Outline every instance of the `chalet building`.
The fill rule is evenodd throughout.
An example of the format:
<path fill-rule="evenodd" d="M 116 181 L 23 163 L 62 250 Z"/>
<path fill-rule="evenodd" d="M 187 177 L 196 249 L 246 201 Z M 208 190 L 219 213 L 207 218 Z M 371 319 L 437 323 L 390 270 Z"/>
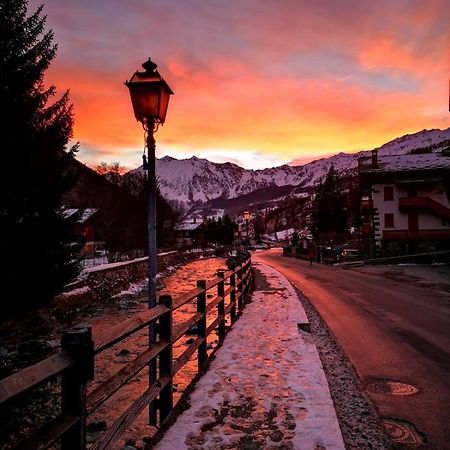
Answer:
<path fill-rule="evenodd" d="M 83 240 L 84 244 L 81 254 L 83 256 L 94 256 L 99 252 L 104 250 L 105 245 L 105 241 L 99 241 L 96 231 L 97 227 L 98 212 L 98 208 L 67 208 L 62 211 L 63 217 L 68 218 L 73 217 L 77 214 L 74 231 L 75 235 L 79 237 Z"/>
<path fill-rule="evenodd" d="M 450 156 L 434 153 L 379 157 L 375 149 L 370 157 L 359 158 L 359 178 L 361 193 L 361 209 L 363 225 L 362 234 L 367 251 L 371 256 L 381 254 L 385 255 L 429 251 L 450 248 Z"/>
<path fill-rule="evenodd" d="M 198 221 L 196 218 L 191 221 L 184 222 L 178 225 L 174 228 L 176 240 L 176 246 L 179 248 L 190 248 L 203 247 L 205 243 L 204 235 L 205 227 L 202 221 Z"/>

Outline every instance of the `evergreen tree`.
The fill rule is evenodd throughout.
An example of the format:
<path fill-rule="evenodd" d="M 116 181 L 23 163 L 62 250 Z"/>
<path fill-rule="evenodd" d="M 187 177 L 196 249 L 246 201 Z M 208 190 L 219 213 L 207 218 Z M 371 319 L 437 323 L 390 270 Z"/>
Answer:
<path fill-rule="evenodd" d="M 214 218 L 208 218 L 206 222 L 205 229 L 205 237 L 206 241 L 212 243 L 216 243 L 224 245 L 232 245 L 234 238 L 234 233 L 237 228 L 236 223 L 226 214 L 223 219 L 219 217 L 217 220 Z"/>
<path fill-rule="evenodd" d="M 347 230 L 347 213 L 345 207 L 345 200 L 340 190 L 339 179 L 335 172 L 333 165 L 331 165 L 324 182 L 320 184 L 317 190 L 316 196 L 313 202 L 311 230 L 314 237 L 318 238 L 322 236 L 327 240 L 329 233 L 334 233 L 338 234 Z"/>
<path fill-rule="evenodd" d="M 141 175 L 123 174 L 124 170 L 118 161 L 111 164 L 101 163 L 96 169 L 97 173 L 114 185 L 109 191 L 107 196 L 101 199 L 101 204 L 97 204 L 100 210 L 101 221 L 98 230 L 100 237 L 105 241 L 107 250 L 121 254 L 126 257 L 130 250 L 142 249 L 146 253 L 148 249 L 148 232 L 147 228 L 148 218 L 148 195 L 149 191 L 146 171 Z M 157 223 L 157 243 L 158 249 L 164 249 L 171 248 L 175 242 L 173 227 L 179 220 L 178 214 L 161 194 L 157 183 L 156 189 Z"/>
<path fill-rule="evenodd" d="M 37 306 L 52 298 L 78 271 L 77 248 L 71 235 L 73 224 L 66 220 L 59 210 L 62 196 L 69 188 L 73 180 L 67 167 L 77 148 L 64 151 L 72 135 L 73 119 L 72 106 L 67 92 L 54 101 L 56 91 L 54 86 L 45 89 L 43 82 L 45 72 L 56 55 L 57 46 L 53 44 L 53 33 L 44 31 L 46 17 L 42 15 L 42 6 L 33 14 L 27 17 L 27 0 L 0 0 L 0 135 L 2 139 L 2 162 L 0 171 L 0 223 L 2 234 L 0 241 L 0 252 L 6 268 L 0 271 L 3 303 L 2 310 L 11 312 Z"/>
<path fill-rule="evenodd" d="M 297 231 L 295 230 L 290 240 L 293 247 L 296 247 L 298 245 L 300 238 Z"/>

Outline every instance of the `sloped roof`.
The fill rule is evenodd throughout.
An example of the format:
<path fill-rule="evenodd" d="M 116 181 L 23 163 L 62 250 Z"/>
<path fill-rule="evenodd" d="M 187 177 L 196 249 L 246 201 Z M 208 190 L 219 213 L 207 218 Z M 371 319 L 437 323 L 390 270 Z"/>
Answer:
<path fill-rule="evenodd" d="M 195 222 L 197 223 L 189 222 L 184 222 L 174 227 L 175 231 L 192 231 L 198 229 L 202 224 L 202 222 Z"/>
<path fill-rule="evenodd" d="M 450 157 L 442 155 L 439 153 L 430 153 L 428 154 L 422 154 L 404 155 L 382 156 L 377 158 L 377 168 L 370 167 L 372 164 L 365 162 L 371 158 L 362 161 L 361 172 L 381 173 L 382 172 L 399 172 L 425 170 L 446 169 L 450 170 Z"/>
<path fill-rule="evenodd" d="M 80 217 L 78 218 L 77 223 L 84 223 L 90 219 L 98 210 L 98 208 L 88 208 L 84 209 L 72 208 L 66 208 L 61 211 L 62 218 L 63 217 L 67 219 L 67 218 L 71 217 L 75 214 L 79 213 Z"/>

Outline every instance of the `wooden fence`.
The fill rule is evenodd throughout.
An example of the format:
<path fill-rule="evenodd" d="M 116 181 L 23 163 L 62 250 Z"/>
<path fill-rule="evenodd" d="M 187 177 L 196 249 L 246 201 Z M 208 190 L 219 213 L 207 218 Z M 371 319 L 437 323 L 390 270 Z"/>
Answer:
<path fill-rule="evenodd" d="M 173 410 L 173 377 L 197 351 L 198 370 L 203 369 L 211 357 L 207 352 L 207 338 L 217 327 L 219 343 L 223 341 L 227 330 L 225 323 L 228 314 L 232 325 L 243 309 L 251 281 L 251 258 L 233 270 L 217 272 L 217 277 L 208 281 L 198 279 L 196 288 L 174 299 L 169 295 L 160 295 L 157 307 L 139 313 L 98 336 L 93 337 L 90 326 L 81 326 L 64 333 L 61 343 L 61 351 L 0 381 L 0 406 L 9 403 L 19 396 L 25 395 L 34 388 L 56 377 L 61 377 L 61 414 L 15 448 L 20 449 L 45 449 L 60 440 L 62 450 L 84 450 L 86 446 L 86 418 L 152 361 L 156 361 L 159 369 L 156 381 L 116 419 L 106 431 L 90 446 L 91 450 L 107 449 L 132 423 L 147 405 L 155 405 L 159 411 L 159 424 L 163 425 Z M 94 378 L 95 356 L 152 323 L 157 323 L 158 338 L 156 343 L 123 367 L 111 377 L 87 394 L 87 383 Z M 197 305 L 196 312 L 184 323 L 172 324 L 172 313 L 194 299 Z M 197 336 L 177 359 L 173 360 L 172 349 L 174 344 L 194 327 L 197 327 Z M 207 313 L 217 310 L 217 317 L 207 326 Z M 208 302 L 207 292 L 216 288 L 216 295 Z M 224 302 L 229 295 L 229 302 Z"/>

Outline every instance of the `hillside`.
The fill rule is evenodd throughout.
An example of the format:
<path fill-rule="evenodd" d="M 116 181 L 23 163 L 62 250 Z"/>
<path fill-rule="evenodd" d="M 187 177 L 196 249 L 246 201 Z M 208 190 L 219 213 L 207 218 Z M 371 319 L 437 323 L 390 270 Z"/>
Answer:
<path fill-rule="evenodd" d="M 355 176 L 357 171 L 358 158 L 369 151 L 363 151 L 355 153 L 340 153 L 327 158 L 320 159 L 301 166 L 291 166 L 287 165 L 259 170 L 248 170 L 231 163 L 217 163 L 195 157 L 180 160 L 167 156 L 157 160 L 156 167 L 161 192 L 165 198 L 181 209 L 192 212 L 196 210 L 200 213 L 207 213 L 215 208 L 234 210 L 252 203 L 272 201 L 291 195 L 311 192 L 324 177 L 332 163 L 342 179 Z M 397 138 L 378 148 L 379 156 L 407 154 L 413 152 L 439 152 L 450 144 L 450 128 L 443 130 L 435 129 L 422 131 Z M 141 167 L 128 173 L 127 176 L 138 176 L 143 172 Z"/>

